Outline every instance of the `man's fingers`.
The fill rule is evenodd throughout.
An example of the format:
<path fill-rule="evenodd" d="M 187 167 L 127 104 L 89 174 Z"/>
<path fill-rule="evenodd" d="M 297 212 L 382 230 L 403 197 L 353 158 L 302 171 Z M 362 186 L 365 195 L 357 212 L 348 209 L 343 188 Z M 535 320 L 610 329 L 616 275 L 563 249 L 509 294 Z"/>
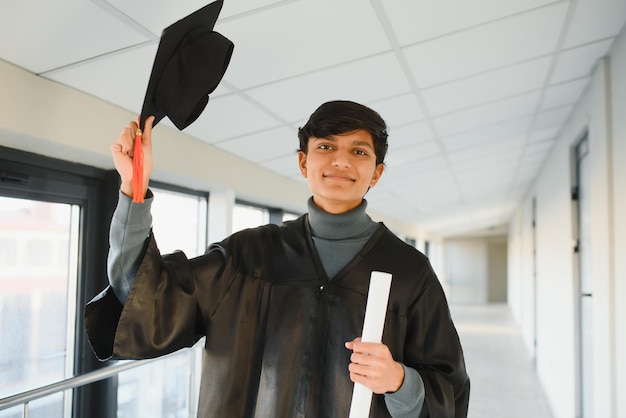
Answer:
<path fill-rule="evenodd" d="M 126 155 L 133 156 L 133 148 L 135 136 L 138 125 L 134 122 L 130 122 L 127 127 L 123 129 L 114 144 L 115 147 L 116 143 L 120 147 L 119 152 Z"/>

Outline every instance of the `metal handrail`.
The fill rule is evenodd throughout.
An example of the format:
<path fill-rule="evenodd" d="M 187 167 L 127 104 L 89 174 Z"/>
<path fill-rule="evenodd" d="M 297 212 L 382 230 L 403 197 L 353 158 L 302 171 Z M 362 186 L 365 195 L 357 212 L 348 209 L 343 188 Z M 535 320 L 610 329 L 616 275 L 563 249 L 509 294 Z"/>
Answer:
<path fill-rule="evenodd" d="M 150 363 L 163 358 L 164 357 L 152 359 L 130 361 L 96 370 L 91 372 L 70 378 L 51 384 L 4 398 L 0 399 L 0 411 L 6 409 L 19 405 L 26 405 L 30 402 L 37 399 L 60 392 L 82 386 L 112 377 L 124 371 Z"/>

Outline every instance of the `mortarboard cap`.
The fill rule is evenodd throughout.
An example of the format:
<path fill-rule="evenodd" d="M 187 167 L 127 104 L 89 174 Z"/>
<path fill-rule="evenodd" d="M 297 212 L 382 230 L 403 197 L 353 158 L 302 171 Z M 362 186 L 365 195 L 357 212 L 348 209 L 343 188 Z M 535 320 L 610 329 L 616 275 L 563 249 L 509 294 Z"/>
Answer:
<path fill-rule="evenodd" d="M 213 30 L 224 0 L 217 0 L 165 28 L 162 33 L 153 65 L 140 117 L 140 125 L 134 145 L 133 170 L 133 202 L 143 202 L 143 158 L 141 132 L 144 128 L 146 119 L 151 115 L 155 117 L 153 126 L 166 116 L 170 119 L 179 130 L 183 130 L 198 118 L 208 103 L 210 93 L 214 91 L 221 80 L 229 64 L 234 46 L 230 40 Z"/>
<path fill-rule="evenodd" d="M 163 30 L 157 51 L 142 108 L 139 127 L 144 128 L 145 120 L 151 115 L 155 116 L 154 125 L 167 116 L 179 130 L 183 130 L 198 118 L 208 103 L 210 93 L 214 91 L 221 80 L 229 64 L 234 46 L 230 40 L 213 30 L 215 24 L 223 4 L 223 0 L 217 0 L 174 23 Z"/>

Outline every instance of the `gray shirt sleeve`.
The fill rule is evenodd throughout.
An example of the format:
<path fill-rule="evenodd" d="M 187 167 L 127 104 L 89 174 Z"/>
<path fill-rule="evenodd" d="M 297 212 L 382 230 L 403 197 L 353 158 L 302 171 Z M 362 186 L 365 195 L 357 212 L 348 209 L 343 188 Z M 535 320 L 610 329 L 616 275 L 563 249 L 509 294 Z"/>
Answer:
<path fill-rule="evenodd" d="M 117 298 L 124 304 L 129 294 L 145 250 L 145 246 L 150 233 L 152 222 L 152 217 L 150 210 L 153 199 L 153 194 L 149 190 L 144 203 L 135 203 L 129 198 L 120 192 L 117 207 L 113 215 L 110 229 L 109 244 L 109 250 L 107 262 L 107 269 L 109 281 Z"/>
<path fill-rule="evenodd" d="M 402 385 L 396 392 L 385 394 L 385 403 L 390 414 L 394 418 L 414 418 L 419 416 L 423 405 L 425 394 L 424 384 L 420 375 L 415 369 L 403 365 L 405 376 Z"/>

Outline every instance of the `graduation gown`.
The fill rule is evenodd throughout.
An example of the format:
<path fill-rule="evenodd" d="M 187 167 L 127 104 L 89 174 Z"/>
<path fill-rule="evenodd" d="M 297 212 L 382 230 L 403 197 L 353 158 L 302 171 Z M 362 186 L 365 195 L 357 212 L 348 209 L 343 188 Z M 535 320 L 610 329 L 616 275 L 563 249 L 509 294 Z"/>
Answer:
<path fill-rule="evenodd" d="M 353 389 L 348 370 L 351 352 L 343 344 L 361 335 L 371 271 L 381 271 L 393 274 L 383 337 L 395 360 L 418 370 L 425 386 L 425 401 L 421 416 L 464 418 L 467 414 L 469 387 L 462 350 L 441 285 L 425 256 L 399 239 L 382 224 L 356 257 L 329 281 L 313 245 L 308 221 L 305 215 L 280 226 L 268 225 L 235 233 L 221 243 L 211 245 L 204 255 L 189 260 L 182 252 L 161 256 L 152 235 L 126 304 L 122 306 L 109 287 L 87 304 L 85 311 L 86 330 L 95 355 L 102 360 L 113 358 L 136 359 L 151 358 L 190 346 L 206 335 L 198 417 L 258 418 L 304 417 L 347 418 Z M 370 417 L 389 417 L 383 395 L 373 395 Z"/>

